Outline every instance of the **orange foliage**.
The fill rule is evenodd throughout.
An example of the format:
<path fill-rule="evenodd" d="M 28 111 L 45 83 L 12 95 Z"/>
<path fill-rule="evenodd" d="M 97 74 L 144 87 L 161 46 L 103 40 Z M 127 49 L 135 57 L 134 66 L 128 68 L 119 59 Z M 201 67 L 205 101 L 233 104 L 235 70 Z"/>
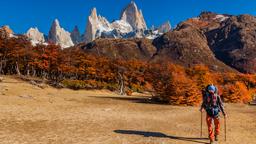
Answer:
<path fill-rule="evenodd" d="M 244 84 L 245 83 L 239 82 L 238 81 L 233 84 L 228 84 L 224 86 L 224 91 L 223 93 L 224 101 L 228 102 L 241 103 L 249 103 L 247 102 L 251 101 L 252 97 L 250 94 L 250 93 Z"/>
<path fill-rule="evenodd" d="M 106 88 L 112 90 L 118 90 L 120 82 L 120 74 L 124 82 L 125 91 L 129 96 L 133 92 L 139 92 L 150 91 L 155 96 L 161 100 L 176 105 L 198 105 L 201 100 L 201 91 L 209 84 L 217 85 L 220 93 L 224 99 L 225 102 L 233 102 L 246 103 L 252 99 L 252 95 L 255 95 L 256 85 L 256 75 L 241 74 L 233 73 L 219 73 L 210 71 L 207 66 L 197 65 L 191 68 L 185 68 L 176 64 L 166 63 L 157 64 L 136 60 L 112 59 L 107 57 L 85 53 L 82 49 L 72 48 L 61 50 L 59 46 L 51 44 L 47 46 L 43 45 L 32 46 L 29 41 L 22 37 L 22 38 L 0 39 L 0 58 L 1 66 L 0 72 L 3 74 L 15 74 L 19 73 L 23 75 L 30 75 L 45 78 L 51 82 L 60 83 L 66 87 L 76 89 L 101 89 Z M 201 26 L 204 26 L 208 24 L 195 20 L 191 20 L 189 21 Z"/>
<path fill-rule="evenodd" d="M 168 64 L 165 68 L 161 67 L 160 68 L 159 70 L 154 69 L 155 73 L 156 72 L 153 76 L 153 85 L 155 89 L 157 94 L 162 100 L 174 105 L 197 105 L 199 104 L 201 99 L 201 95 L 200 91 L 197 87 L 195 82 L 187 77 L 186 73 L 184 68 L 176 65 L 170 64 Z M 165 69 L 167 70 L 162 70 Z"/>
<path fill-rule="evenodd" d="M 193 67 L 188 70 L 187 72 L 190 77 L 196 81 L 198 88 L 202 90 L 203 89 L 208 85 L 211 84 L 216 84 L 217 82 L 217 80 L 213 74 L 209 71 L 208 67 L 207 67 L 203 65 L 197 65 Z"/>

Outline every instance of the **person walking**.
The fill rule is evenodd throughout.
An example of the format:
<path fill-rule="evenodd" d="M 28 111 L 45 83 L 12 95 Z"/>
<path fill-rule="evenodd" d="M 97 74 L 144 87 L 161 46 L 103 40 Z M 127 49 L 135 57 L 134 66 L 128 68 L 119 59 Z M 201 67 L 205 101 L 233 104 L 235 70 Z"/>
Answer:
<path fill-rule="evenodd" d="M 203 92 L 203 101 L 200 109 L 201 113 L 204 109 L 206 112 L 206 120 L 208 128 L 208 132 L 210 141 L 210 144 L 213 144 L 215 139 L 215 141 L 218 141 L 219 136 L 220 132 L 220 114 L 218 113 L 222 112 L 223 115 L 226 119 L 227 115 L 224 109 L 223 103 L 219 95 L 218 96 L 218 91 L 217 87 L 212 84 L 210 85 L 208 85 Z M 213 124 L 214 123 L 215 128 L 213 131 Z"/>

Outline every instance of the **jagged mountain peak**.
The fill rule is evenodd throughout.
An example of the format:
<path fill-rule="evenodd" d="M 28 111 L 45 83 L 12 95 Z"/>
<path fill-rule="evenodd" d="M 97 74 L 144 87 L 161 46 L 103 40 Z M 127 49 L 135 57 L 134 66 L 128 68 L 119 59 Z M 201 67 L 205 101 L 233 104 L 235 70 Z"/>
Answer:
<path fill-rule="evenodd" d="M 60 27 L 60 23 L 58 19 L 55 19 L 53 22 L 52 26 L 56 27 Z"/>
<path fill-rule="evenodd" d="M 94 7 L 91 11 L 90 17 L 91 16 L 93 18 L 97 18 L 97 9 Z"/>
<path fill-rule="evenodd" d="M 131 0 L 131 1 L 127 6 L 127 7 L 131 7 L 137 9 L 138 9 L 137 4 L 136 5 L 135 1 Z"/>
<path fill-rule="evenodd" d="M 11 29 L 9 25 L 5 25 L 0 28 L 6 32 L 6 33 L 10 34 L 14 34 L 13 30 Z"/>
<path fill-rule="evenodd" d="M 131 1 L 131 2 L 128 6 L 123 9 L 120 19 L 125 21 L 129 23 L 133 28 L 134 30 L 147 29 L 147 27 L 141 10 L 139 10 L 135 2 L 133 1 Z"/>
<path fill-rule="evenodd" d="M 49 42 L 52 42 L 59 45 L 63 48 L 66 48 L 74 45 L 73 41 L 72 40 L 69 32 L 68 32 L 63 28 L 61 26 L 58 20 L 56 19 L 55 19 L 52 24 L 51 28 L 49 32 L 48 39 Z"/>
<path fill-rule="evenodd" d="M 136 4 L 134 0 L 131 0 L 130 4 L 137 6 L 136 5 Z"/>
<path fill-rule="evenodd" d="M 160 26 L 159 25 L 158 32 L 161 33 L 165 33 L 171 30 L 171 25 L 170 21 L 167 21 L 164 23 Z"/>
<path fill-rule="evenodd" d="M 158 29 L 152 30 L 147 29 L 147 27 L 141 10 L 139 10 L 135 2 L 131 1 L 123 10 L 121 16 L 119 20 L 116 20 L 111 23 L 104 17 L 98 14 L 96 8 L 93 8 L 91 11 L 87 21 L 86 29 L 84 37 L 84 41 L 87 43 L 92 41 L 96 39 L 97 38 L 146 38 L 153 39 L 157 37 L 161 34 L 170 30 L 170 25 L 162 26 L 164 27 L 160 28 L 161 33 L 158 33 Z"/>
<path fill-rule="evenodd" d="M 37 27 L 33 27 L 29 28 L 28 32 L 29 31 L 39 31 Z"/>
<path fill-rule="evenodd" d="M 98 37 L 100 37 L 103 32 L 109 32 L 113 30 L 112 26 L 106 18 L 102 16 L 97 14 L 97 12 L 96 8 L 93 8 L 89 17 L 88 18 L 86 27 L 85 36 L 85 42 L 90 42 L 94 40 Z"/>
<path fill-rule="evenodd" d="M 96 32 L 98 27 L 98 21 L 99 21 L 98 19 L 97 12 L 96 8 L 93 8 L 91 11 L 90 15 L 88 16 L 86 28 L 85 35 L 85 42 L 90 42 L 95 39 Z"/>
<path fill-rule="evenodd" d="M 12 29 L 7 25 L 3 26 L 0 28 L 0 37 L 5 38 L 13 37 L 14 35 L 14 33 Z"/>
<path fill-rule="evenodd" d="M 82 37 L 79 30 L 78 26 L 75 26 L 72 32 L 71 33 L 71 38 L 74 44 L 78 44 L 78 43 L 82 42 Z"/>
<path fill-rule="evenodd" d="M 75 26 L 72 32 L 73 33 L 79 33 L 80 35 L 80 32 L 78 26 Z"/>
<path fill-rule="evenodd" d="M 45 42 L 44 34 L 39 31 L 37 27 L 32 28 L 34 27 L 30 28 L 25 35 L 29 38 L 33 46 L 34 45 L 41 44 Z"/>

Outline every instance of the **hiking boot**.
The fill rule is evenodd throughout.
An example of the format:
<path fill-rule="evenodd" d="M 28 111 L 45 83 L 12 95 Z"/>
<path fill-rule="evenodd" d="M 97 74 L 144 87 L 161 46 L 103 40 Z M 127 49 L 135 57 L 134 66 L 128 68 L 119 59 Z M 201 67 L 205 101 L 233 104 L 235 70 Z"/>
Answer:
<path fill-rule="evenodd" d="M 215 135 L 215 141 L 218 141 L 218 135 Z"/>

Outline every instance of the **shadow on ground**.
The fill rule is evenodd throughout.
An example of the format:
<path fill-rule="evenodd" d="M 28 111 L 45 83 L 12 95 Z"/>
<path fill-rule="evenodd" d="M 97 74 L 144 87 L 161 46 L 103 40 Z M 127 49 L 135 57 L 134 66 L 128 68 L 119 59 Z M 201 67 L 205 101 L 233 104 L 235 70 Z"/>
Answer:
<path fill-rule="evenodd" d="M 130 97 L 126 96 L 122 97 L 121 96 L 119 97 L 99 96 L 93 97 L 95 96 L 91 96 L 91 97 L 105 99 L 119 100 L 124 101 L 128 101 L 136 103 L 151 104 L 168 104 L 166 103 L 165 102 L 154 99 L 151 99 L 151 98 L 147 96 L 133 97 L 132 96 Z"/>
<path fill-rule="evenodd" d="M 168 138 L 176 140 L 180 140 L 185 141 L 197 143 L 207 144 L 209 144 L 204 141 L 209 139 L 207 138 L 201 138 L 187 137 L 183 137 L 175 136 L 167 135 L 163 133 L 159 132 L 151 132 L 145 131 L 129 130 L 114 130 L 115 133 L 121 134 L 134 135 L 138 135 L 146 137 L 153 137 L 164 138 Z"/>

